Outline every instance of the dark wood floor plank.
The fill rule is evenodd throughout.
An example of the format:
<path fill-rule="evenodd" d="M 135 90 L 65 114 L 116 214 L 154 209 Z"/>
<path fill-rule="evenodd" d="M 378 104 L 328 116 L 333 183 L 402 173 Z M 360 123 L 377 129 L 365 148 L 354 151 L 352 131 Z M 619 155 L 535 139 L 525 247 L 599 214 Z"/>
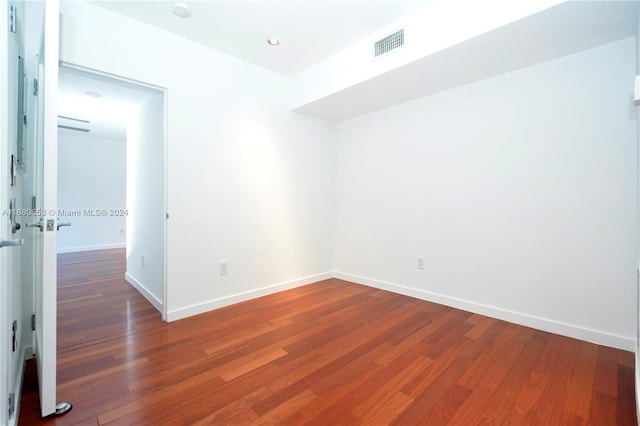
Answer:
<path fill-rule="evenodd" d="M 570 385 L 577 363 L 580 345 L 579 341 L 572 339 L 563 339 L 562 348 L 554 366 L 550 372 L 548 382 L 539 404 L 534 418 L 534 422 L 540 424 L 548 424 L 555 419 L 563 418 Z"/>
<path fill-rule="evenodd" d="M 363 384 L 364 389 L 369 391 L 369 395 L 352 409 L 351 411 L 356 417 L 360 418 L 382 406 L 404 387 L 411 378 L 416 376 L 426 370 L 433 361 L 423 356 L 419 356 L 407 365 L 404 360 L 400 360 L 382 371 Z"/>
<path fill-rule="evenodd" d="M 505 329 L 505 334 L 510 330 L 517 329 L 515 336 L 510 340 L 508 345 L 502 346 L 506 342 L 496 339 L 496 344 L 490 348 L 500 347 L 499 351 L 495 352 L 489 349 L 482 354 L 483 358 L 487 352 L 494 352 L 495 360 L 472 388 L 467 386 L 472 392 L 452 418 L 451 422 L 455 424 L 474 424 L 480 421 L 484 417 L 486 408 L 489 403 L 509 372 L 516 363 L 527 344 L 534 334 L 534 330 L 509 324 Z M 478 365 L 478 360 L 472 364 L 472 368 Z M 466 382 L 459 379 L 458 384 L 462 384 Z"/>
<path fill-rule="evenodd" d="M 301 366 L 296 369 L 303 371 L 302 378 L 298 375 L 289 375 L 285 378 L 287 385 L 283 387 L 281 381 L 275 385 L 280 389 L 271 397 L 266 399 L 252 408 L 260 414 L 272 408 L 274 404 L 279 404 L 282 399 L 286 399 L 298 390 L 306 387 L 326 374 L 351 362 L 356 358 L 380 345 L 396 330 L 401 330 L 406 324 L 411 322 L 414 316 L 419 315 L 419 309 L 413 304 L 396 310 L 391 314 L 382 315 L 377 322 L 370 325 L 378 331 L 373 335 L 361 332 L 357 333 L 351 332 L 337 340 L 336 344 L 328 347 L 318 349 L 318 354 L 306 355 L 302 358 L 306 367 Z M 313 362 L 316 358 L 320 360 L 317 364 L 307 364 Z M 307 367 L 313 365 L 313 370 Z"/>
<path fill-rule="evenodd" d="M 247 424 L 259 417 L 250 407 L 252 404 L 261 400 L 272 393 L 267 387 L 261 387 L 252 393 L 242 398 L 235 401 L 205 417 L 198 420 L 193 424 L 220 424 L 229 422 L 233 419 L 237 422 L 240 416 L 246 419 Z"/>
<path fill-rule="evenodd" d="M 635 405 L 635 400 L 634 396 L 635 388 L 635 378 L 634 368 L 626 365 L 618 365 L 618 379 L 617 418 L 617 423 L 620 425 L 632 425 L 636 420 L 636 416 L 634 415 Z"/>
<path fill-rule="evenodd" d="M 427 385 L 423 380 L 420 387 L 414 388 L 414 393 L 408 396 L 413 396 L 414 404 L 408 407 L 394 419 L 393 424 L 397 425 L 418 424 L 425 424 L 428 420 L 428 414 L 438 403 L 447 392 L 455 385 L 458 379 L 467 368 L 473 363 L 472 359 L 464 357 L 457 357 Z"/>
<path fill-rule="evenodd" d="M 321 379 L 310 387 L 318 397 L 279 423 L 281 425 L 292 425 L 305 424 L 316 419 L 328 420 L 320 414 L 330 409 L 336 404 L 345 402 L 351 407 L 350 401 L 355 390 L 371 377 L 381 371 L 382 367 L 374 363 L 373 359 L 378 356 L 385 350 L 385 346 L 381 346 L 368 353 L 323 379 Z"/>
<path fill-rule="evenodd" d="M 503 424 L 531 424 L 535 415 L 538 404 L 543 394 L 549 380 L 551 366 L 555 365 L 562 347 L 562 340 L 552 335 L 546 333 L 538 334 L 545 342 L 544 348 L 540 356 L 528 376 L 523 382 L 518 393 L 516 400 L 505 420 Z"/>
<path fill-rule="evenodd" d="M 569 386 L 565 409 L 583 419 L 588 418 L 590 410 L 591 395 L 595 378 L 598 349 L 597 345 L 586 342 L 580 342 L 580 353 L 576 362 L 576 367 Z"/>
<path fill-rule="evenodd" d="M 307 389 L 293 396 L 259 417 L 253 422 L 250 424 L 255 425 L 271 424 L 279 422 L 290 415 L 290 413 L 295 412 L 306 405 L 311 401 L 318 397 L 311 390 Z"/>
<path fill-rule="evenodd" d="M 502 354 L 506 353 L 512 344 L 518 337 L 521 332 L 519 327 L 509 325 L 503 322 L 498 322 L 490 328 L 496 328 L 500 330 L 499 334 L 492 340 L 490 345 L 480 356 L 472 366 L 459 380 L 459 384 L 470 389 L 475 388 L 489 369 L 495 364 L 497 360 L 501 358 Z"/>
<path fill-rule="evenodd" d="M 401 392 L 397 392 L 382 405 L 365 414 L 361 419 L 362 423 L 365 424 L 381 425 L 390 424 L 410 405 L 414 402 L 414 399 Z"/>
<path fill-rule="evenodd" d="M 581 342 L 386 291 L 332 279 L 223 308 L 172 323 L 163 323 L 157 310 L 124 280 L 125 252 L 119 249 L 59 255 L 58 277 L 58 399 L 74 402 L 74 409 L 63 417 L 40 419 L 34 361 L 27 363 L 20 413 L 20 425 L 248 425 L 253 424 L 310 425 L 516 424 L 595 425 L 636 424 L 634 384 L 634 357 L 632 353 Z"/>
<path fill-rule="evenodd" d="M 588 424 L 596 426 L 597 425 L 610 425 L 617 424 L 617 403 L 616 398 L 607 393 L 604 393 L 596 390 L 592 395 L 590 407 L 590 411 Z"/>
<path fill-rule="evenodd" d="M 486 331 L 497 321 L 496 319 L 483 316 L 476 314 L 468 318 L 466 322 L 473 324 L 473 326 L 464 336 L 475 339 L 480 338 L 483 334 Z"/>
<path fill-rule="evenodd" d="M 545 340 L 542 332 L 536 332 L 531 337 L 522 350 L 500 384 L 493 393 L 484 410 L 483 417 L 493 423 L 502 424 L 516 402 L 521 385 L 529 376 L 536 362 L 540 356 L 544 348 Z"/>
<path fill-rule="evenodd" d="M 459 410 L 461 406 L 471 393 L 471 390 L 457 384 L 454 384 L 449 388 L 435 404 L 422 418 L 425 424 L 442 425 L 448 424 L 455 413 Z"/>
<path fill-rule="evenodd" d="M 596 375 L 594 381 L 594 389 L 598 392 L 605 393 L 614 397 L 617 397 L 618 386 L 617 379 L 618 378 L 617 371 L 618 362 L 619 358 L 616 350 L 608 347 L 599 347 L 596 371 Z"/>
<path fill-rule="evenodd" d="M 404 354 L 409 348 L 413 348 L 418 344 L 423 350 L 415 353 L 421 355 L 431 346 L 424 342 L 429 336 L 440 328 L 448 320 L 448 316 L 452 308 L 447 308 L 440 311 L 441 315 L 434 316 L 430 315 L 425 315 L 420 322 L 416 323 L 420 326 L 414 329 L 410 335 L 405 335 L 403 339 L 393 338 L 388 341 L 394 344 L 394 349 L 393 349 L 376 361 L 382 365 L 388 365 Z"/>

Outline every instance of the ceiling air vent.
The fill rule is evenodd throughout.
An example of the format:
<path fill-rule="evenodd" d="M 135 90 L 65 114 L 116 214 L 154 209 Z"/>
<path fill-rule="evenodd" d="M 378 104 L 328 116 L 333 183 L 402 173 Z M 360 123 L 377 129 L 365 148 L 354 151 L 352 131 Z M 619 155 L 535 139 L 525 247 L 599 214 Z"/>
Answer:
<path fill-rule="evenodd" d="M 378 57 L 387 53 L 404 45 L 405 38 L 404 35 L 404 29 L 402 29 L 381 39 L 375 42 L 374 47 L 374 57 Z"/>

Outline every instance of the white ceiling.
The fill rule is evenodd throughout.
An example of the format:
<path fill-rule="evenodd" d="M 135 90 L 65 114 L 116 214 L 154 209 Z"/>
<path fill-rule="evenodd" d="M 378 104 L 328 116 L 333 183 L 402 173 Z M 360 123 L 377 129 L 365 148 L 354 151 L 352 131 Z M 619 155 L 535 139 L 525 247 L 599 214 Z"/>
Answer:
<path fill-rule="evenodd" d="M 256 1 L 236 0 L 186 1 L 192 7 L 192 17 L 187 19 L 176 17 L 172 12 L 173 1 L 90 1 L 95 4 L 223 51 L 285 75 L 295 74 L 360 40 L 390 26 L 401 18 L 427 6 L 431 0 L 268 0 Z M 337 121 L 458 86 L 635 35 L 637 31 L 638 1 L 575 1 L 565 3 L 496 30 L 311 103 L 297 107 L 297 111 L 328 120 Z M 104 92 L 102 101 L 141 102 L 140 93 L 123 83 L 61 67 L 60 83 L 61 99 L 72 97 L 86 100 L 86 90 Z M 111 126 L 112 133 L 101 130 L 100 122 L 106 114 L 92 114 L 92 134 L 110 138 L 123 133 L 123 127 Z M 76 116 L 86 115 L 87 108 L 77 107 L 83 103 L 77 100 L 64 105 L 76 105 Z M 268 46 L 266 39 L 273 36 L 280 38 L 283 42 L 277 47 Z M 61 115 L 70 115 L 61 109 Z"/>
<path fill-rule="evenodd" d="M 58 103 L 58 125 L 73 127 L 80 129 L 88 129 L 88 132 L 59 128 L 59 132 L 66 134 L 84 135 L 108 139 L 116 139 L 121 140 L 126 138 L 126 122 L 131 116 L 131 111 L 136 110 L 155 90 L 104 76 L 90 73 L 77 69 L 61 66 L 59 70 Z M 85 92 L 95 92 L 102 95 L 98 98 L 88 96 Z M 61 116 L 70 118 L 59 118 Z"/>
<path fill-rule="evenodd" d="M 193 15 L 187 19 L 176 16 L 173 12 L 174 1 L 90 0 L 94 4 L 235 56 L 284 75 L 293 75 L 345 48 L 363 38 L 426 6 L 430 0 L 187 0 Z M 62 134 L 84 135 L 108 139 L 126 139 L 126 121 L 128 114 L 121 113 L 136 107 L 147 99 L 149 90 L 118 80 L 67 67 L 60 67 L 59 84 L 59 116 L 74 118 L 59 118 L 58 125 L 90 130 L 88 132 L 59 128 Z M 279 46 L 268 46 L 266 39 L 276 37 L 282 41 Z M 101 93 L 100 99 L 86 96 L 87 91 Z"/>
<path fill-rule="evenodd" d="M 548 9 L 393 70 L 387 73 L 342 90 L 308 104 L 297 107 L 297 111 L 330 121 L 339 121 L 494 76 L 599 46 L 636 35 L 638 31 L 639 1 L 569 1 Z"/>
<path fill-rule="evenodd" d="M 255 0 L 199 0 L 183 1 L 193 9 L 191 18 L 180 18 L 172 12 L 174 1 L 106 1 L 90 0 L 95 4 L 118 13 L 163 29 L 285 75 L 293 75 L 353 44 L 361 39 L 386 28 L 402 18 L 428 5 L 431 0 Z M 281 41 L 280 46 L 269 46 L 265 41 L 271 37 L 278 37 Z"/>

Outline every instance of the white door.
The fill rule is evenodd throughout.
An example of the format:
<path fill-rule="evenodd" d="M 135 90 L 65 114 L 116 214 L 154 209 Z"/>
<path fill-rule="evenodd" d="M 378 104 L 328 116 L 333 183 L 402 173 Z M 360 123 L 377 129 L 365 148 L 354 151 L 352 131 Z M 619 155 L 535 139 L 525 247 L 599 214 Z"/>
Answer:
<path fill-rule="evenodd" d="M 15 386 L 19 378 L 21 355 L 20 349 L 21 313 L 19 306 L 21 295 L 20 277 L 15 273 L 19 266 L 21 240 L 16 230 L 12 230 L 13 221 L 9 218 L 15 218 L 11 211 L 17 205 L 10 201 L 18 191 L 16 168 L 16 153 L 18 130 L 18 82 L 19 74 L 18 57 L 20 50 L 16 34 L 17 19 L 12 19 L 14 25 L 9 26 L 9 17 L 16 14 L 8 12 L 10 5 L 4 2 L 0 14 L 0 59 L 2 64 L 0 71 L 0 147 L 0 218 L 0 324 L 2 329 L 0 335 L 0 424 L 9 424 L 15 422 L 16 412 Z"/>
<path fill-rule="evenodd" d="M 34 169 L 36 186 L 36 214 L 33 219 L 42 223 L 42 227 L 32 227 L 35 247 L 35 274 L 34 296 L 36 321 L 34 349 L 36 356 L 42 417 L 56 412 L 56 369 L 57 263 L 56 241 L 57 219 L 57 101 L 58 69 L 58 14 L 59 6 L 58 1 L 47 0 L 43 3 L 45 8 L 44 19 L 43 39 L 38 60 L 38 78 L 36 140 L 36 165 Z"/>
<path fill-rule="evenodd" d="M 9 340 L 8 329 L 10 322 L 10 318 L 8 314 L 9 306 L 9 288 L 7 272 L 7 258 L 4 250 L 0 249 L 0 424 L 8 424 L 8 396 L 10 392 L 9 385 Z M 9 33 L 8 21 L 9 15 L 8 6 L 5 1 L 0 9 L 0 90 L 4 94 L 8 87 L 8 68 L 6 64 L 9 55 L 8 51 Z M 0 101 L 0 176 L 7 176 L 8 143 L 6 142 L 9 136 L 8 125 L 9 119 L 8 115 L 9 103 L 8 96 L 1 96 Z M 0 232 L 8 227 L 8 218 L 0 215 Z M 8 206 L 0 186 L 0 209 L 5 210 Z M 5 234 L 0 236 L 6 238 Z"/>
<path fill-rule="evenodd" d="M 21 204 L 21 177 L 18 171 L 18 159 L 23 160 L 18 155 L 18 146 L 22 147 L 23 122 L 24 84 L 23 52 L 21 35 L 22 23 L 19 17 L 19 6 L 5 2 L 2 6 L 0 32 L 0 55 L 3 65 L 0 72 L 0 114 L 0 177 L 0 211 L 0 322 L 2 331 L 0 335 L 2 339 L 0 357 L 1 361 L 0 376 L 2 384 L 0 388 L 0 424 L 14 424 L 16 419 L 17 397 L 21 376 L 24 354 L 22 340 L 24 323 L 22 314 L 21 247 L 23 242 L 20 227 L 22 220 L 17 214 L 17 210 Z"/>

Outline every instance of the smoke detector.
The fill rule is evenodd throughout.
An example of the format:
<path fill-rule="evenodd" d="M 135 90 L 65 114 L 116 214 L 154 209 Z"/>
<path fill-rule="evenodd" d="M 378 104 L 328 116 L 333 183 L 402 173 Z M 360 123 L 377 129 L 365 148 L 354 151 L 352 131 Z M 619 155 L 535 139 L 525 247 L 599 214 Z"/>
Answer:
<path fill-rule="evenodd" d="M 191 9 L 187 4 L 180 2 L 176 2 L 173 6 L 173 10 L 174 14 L 178 16 L 183 18 L 187 18 L 191 16 Z"/>

